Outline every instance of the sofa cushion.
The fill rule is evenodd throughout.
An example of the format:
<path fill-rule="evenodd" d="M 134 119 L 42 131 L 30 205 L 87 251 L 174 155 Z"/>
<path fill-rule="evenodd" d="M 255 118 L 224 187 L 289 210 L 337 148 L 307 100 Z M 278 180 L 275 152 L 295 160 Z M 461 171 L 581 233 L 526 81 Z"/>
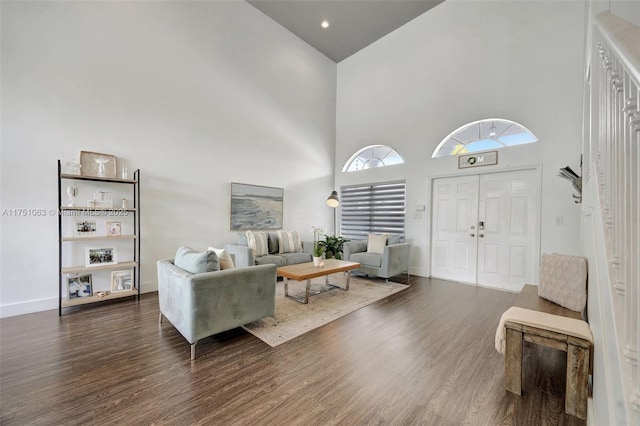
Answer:
<path fill-rule="evenodd" d="M 369 234 L 368 238 L 367 249 L 367 253 L 375 253 L 382 254 L 387 243 L 387 234 Z"/>
<path fill-rule="evenodd" d="M 268 237 L 268 253 L 271 254 L 275 254 L 279 253 L 279 247 L 278 234 L 275 232 L 269 232 L 267 233 Z"/>
<path fill-rule="evenodd" d="M 248 246 L 250 247 L 253 252 L 254 257 L 263 256 L 268 254 L 268 237 L 266 232 L 260 231 L 255 231 L 247 230 L 246 234 Z"/>
<path fill-rule="evenodd" d="M 246 232 L 244 233 L 237 233 L 237 244 L 240 245 L 244 246 L 248 246 L 247 235 L 246 237 Z"/>
<path fill-rule="evenodd" d="M 295 253 L 284 253 L 280 255 L 282 257 L 286 259 L 287 265 L 297 264 L 300 263 L 311 262 L 312 260 L 311 254 L 302 252 Z"/>
<path fill-rule="evenodd" d="M 285 231 L 277 231 L 279 250 L 279 254 L 286 253 L 291 253 L 302 252 L 302 247 L 298 232 L 296 231 L 289 232 Z"/>
<path fill-rule="evenodd" d="M 401 239 L 399 235 L 388 235 L 386 244 L 389 245 L 395 244 L 399 244 L 401 243 Z"/>
<path fill-rule="evenodd" d="M 197 274 L 219 270 L 219 262 L 216 254 L 213 250 L 208 250 L 204 252 L 198 252 L 188 247 L 183 246 L 178 248 L 174 261 L 174 265 L 192 274 Z"/>
<path fill-rule="evenodd" d="M 256 265 L 273 264 L 277 265 L 278 267 L 287 265 L 287 261 L 285 257 L 279 255 L 267 254 L 267 255 L 256 257 L 255 260 Z"/>
<path fill-rule="evenodd" d="M 382 254 L 374 253 L 362 252 L 358 252 L 360 253 L 355 253 L 350 255 L 350 261 L 359 263 L 364 266 L 381 267 L 382 263 Z"/>
<path fill-rule="evenodd" d="M 586 257 L 555 254 L 543 254 L 540 265 L 540 281 L 538 287 L 538 295 L 557 304 L 572 310 L 580 312 L 585 308 L 587 300 L 587 261 Z"/>
<path fill-rule="evenodd" d="M 207 249 L 215 252 L 218 258 L 220 267 L 221 270 L 234 269 L 235 267 L 232 259 L 230 254 L 224 249 L 219 249 L 211 247 Z"/>

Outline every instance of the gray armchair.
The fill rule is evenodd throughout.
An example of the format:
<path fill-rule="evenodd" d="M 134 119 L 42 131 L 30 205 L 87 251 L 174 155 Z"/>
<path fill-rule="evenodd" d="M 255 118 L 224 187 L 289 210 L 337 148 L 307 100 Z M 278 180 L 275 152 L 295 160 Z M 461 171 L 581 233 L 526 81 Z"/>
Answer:
<path fill-rule="evenodd" d="M 266 317 L 275 317 L 276 265 L 262 265 L 251 267 L 231 269 L 196 274 L 192 274 L 174 265 L 173 259 L 157 261 L 158 279 L 158 288 L 160 312 L 159 320 L 161 324 L 164 315 L 191 345 L 191 360 L 195 358 L 196 343 L 201 339 Z"/>
<path fill-rule="evenodd" d="M 389 278 L 400 274 L 406 273 L 408 279 L 410 256 L 410 243 L 404 243 L 394 242 L 394 238 L 390 237 L 382 253 L 367 253 L 367 247 L 368 241 L 366 240 L 345 242 L 343 249 L 343 259 L 362 264 L 359 268 L 353 270 L 352 273 L 359 273 L 384 278 L 388 281 Z"/>

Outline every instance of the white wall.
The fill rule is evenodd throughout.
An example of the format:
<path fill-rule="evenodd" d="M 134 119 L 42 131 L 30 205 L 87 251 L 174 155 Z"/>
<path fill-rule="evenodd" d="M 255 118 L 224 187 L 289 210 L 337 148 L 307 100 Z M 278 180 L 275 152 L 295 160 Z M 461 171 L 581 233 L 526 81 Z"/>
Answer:
<path fill-rule="evenodd" d="M 540 143 L 500 151 L 500 165 L 474 170 L 484 172 L 517 167 L 542 165 L 542 188 L 541 251 L 579 254 L 580 207 L 573 202 L 571 185 L 557 176 L 558 169 L 566 164 L 579 171 L 581 144 L 582 83 L 584 56 L 585 3 L 581 1 L 546 2 L 496 1 L 464 1 L 448 0 L 370 46 L 338 64 L 337 129 L 336 168 L 338 172 L 357 149 L 370 144 L 386 144 L 396 149 L 405 158 L 406 164 L 352 173 L 336 173 L 336 187 L 356 183 L 403 179 L 407 180 L 407 238 L 412 244 L 411 273 L 421 275 L 430 274 L 429 227 L 430 203 L 429 178 L 459 173 L 455 158 L 430 159 L 434 149 L 450 132 L 471 121 L 493 117 L 513 120 L 527 127 L 539 138 Z M 427 205 L 427 212 L 418 213 L 413 210 L 416 204 Z M 563 226 L 555 225 L 557 216 L 563 217 Z"/>
<path fill-rule="evenodd" d="M 57 209 L 56 160 L 69 161 L 83 150 L 110 153 L 142 172 L 142 292 L 156 290 L 156 260 L 173 256 L 177 247 L 184 244 L 200 249 L 236 241 L 229 229 L 229 185 L 231 181 L 285 188 L 284 229 L 297 229 L 310 240 L 312 224 L 329 228 L 332 222 L 331 209 L 323 208 L 334 181 L 336 65 L 244 1 L 185 2 L 1 2 L 2 115 L 1 120 L 1 210 L 36 208 Z M 57 307 L 57 217 L 26 217 L 3 214 L 1 222 L 0 315 L 7 316 Z M 84 204 L 91 194 L 84 190 L 77 201 Z"/>

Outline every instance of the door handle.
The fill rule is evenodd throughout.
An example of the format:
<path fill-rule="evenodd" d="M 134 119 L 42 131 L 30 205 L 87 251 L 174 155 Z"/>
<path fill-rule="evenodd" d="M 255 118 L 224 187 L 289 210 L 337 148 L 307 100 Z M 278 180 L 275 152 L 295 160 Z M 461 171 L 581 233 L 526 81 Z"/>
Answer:
<path fill-rule="evenodd" d="M 484 234 L 479 234 L 478 236 L 481 238 L 485 237 L 484 236 Z"/>
<path fill-rule="evenodd" d="M 471 237 L 475 237 L 475 234 L 473 233 L 470 234 Z"/>

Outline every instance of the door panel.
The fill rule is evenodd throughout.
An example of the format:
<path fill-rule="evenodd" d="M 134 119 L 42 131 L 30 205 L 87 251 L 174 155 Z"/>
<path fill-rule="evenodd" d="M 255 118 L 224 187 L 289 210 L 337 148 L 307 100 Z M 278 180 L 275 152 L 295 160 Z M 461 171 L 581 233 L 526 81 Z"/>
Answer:
<path fill-rule="evenodd" d="M 477 238 L 475 230 L 477 224 L 478 184 L 479 176 L 465 176 L 451 178 L 437 179 L 433 180 L 432 255 L 432 276 L 444 279 L 472 283 L 476 283 L 477 261 Z M 469 229 L 473 226 L 474 230 Z"/>
<path fill-rule="evenodd" d="M 502 172 L 490 174 L 437 179 L 433 180 L 432 221 L 432 277 L 519 291 L 524 283 L 533 283 L 535 267 L 538 263 L 536 256 L 538 197 L 538 188 L 535 169 L 511 172 Z"/>
<path fill-rule="evenodd" d="M 479 220 L 484 222 L 484 232 L 479 230 L 478 249 L 478 264 L 477 283 L 481 285 L 519 291 L 524 283 L 532 283 L 534 278 L 534 268 L 537 263 L 535 255 L 537 198 L 536 174 L 534 170 L 519 171 L 480 175 L 479 195 Z"/>

